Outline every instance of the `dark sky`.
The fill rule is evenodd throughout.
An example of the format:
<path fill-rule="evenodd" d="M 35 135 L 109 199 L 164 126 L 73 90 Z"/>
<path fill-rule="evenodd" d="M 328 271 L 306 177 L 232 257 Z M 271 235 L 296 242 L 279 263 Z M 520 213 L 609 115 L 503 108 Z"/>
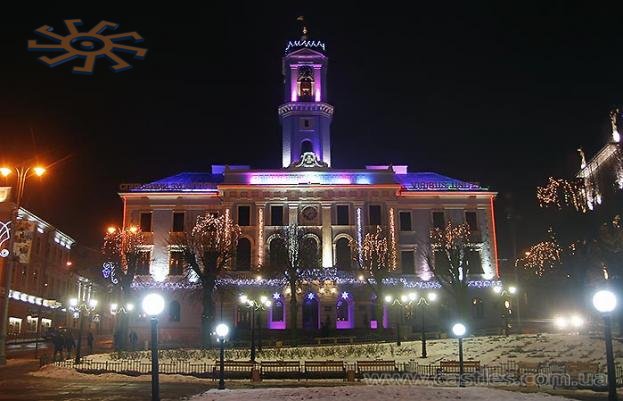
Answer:
<path fill-rule="evenodd" d="M 533 191 L 551 175 L 572 175 L 578 164 L 575 149 L 581 145 L 591 154 L 609 138 L 608 110 L 620 103 L 623 94 L 622 7 L 592 2 L 577 6 L 561 1 L 538 2 L 429 2 L 425 5 L 335 9 L 336 3 L 301 2 L 295 7 L 267 1 L 262 8 L 231 1 L 227 9 L 216 9 L 207 2 L 168 3 L 134 12 L 121 9 L 39 8 L 5 16 L 0 26 L 2 57 L 0 80 L 0 157 L 4 162 L 32 158 L 55 164 L 45 179 L 29 181 L 25 205 L 85 245 L 98 246 L 105 226 L 121 221 L 121 203 L 116 193 L 120 182 L 145 182 L 182 171 L 210 170 L 210 164 L 250 164 L 255 167 L 280 167 L 280 130 L 276 109 L 283 99 L 280 64 L 285 42 L 298 36 L 297 15 L 305 14 L 313 38 L 325 40 L 329 57 L 329 97 L 336 110 L 332 130 L 333 167 L 359 167 L 374 163 L 408 164 L 411 171 L 433 171 L 480 183 L 500 192 L 497 224 L 504 235 L 504 200 L 511 195 L 521 219 L 520 245 L 545 232 Z M 144 38 L 148 54 L 144 61 L 130 60 L 134 69 L 116 74 L 110 71 L 105 60 L 98 61 L 94 76 L 72 75 L 70 63 L 51 69 L 35 60 L 40 55 L 26 51 L 26 40 L 36 38 L 32 30 L 46 23 L 64 34 L 63 18 L 82 18 L 86 29 L 103 19 L 121 23 L 119 31 L 138 31 Z"/>

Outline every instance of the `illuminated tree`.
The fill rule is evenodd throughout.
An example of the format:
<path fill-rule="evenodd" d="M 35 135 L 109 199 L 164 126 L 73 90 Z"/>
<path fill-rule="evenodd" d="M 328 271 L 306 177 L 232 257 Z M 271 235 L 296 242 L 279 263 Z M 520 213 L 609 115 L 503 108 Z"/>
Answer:
<path fill-rule="evenodd" d="M 470 230 L 468 224 L 455 225 L 450 221 L 442 228 L 433 228 L 430 233 L 430 247 L 421 247 L 426 250 L 425 258 L 430 271 L 443 288 L 455 302 L 456 312 L 459 318 L 464 319 L 468 317 L 467 309 L 469 304 L 468 299 L 468 279 L 471 273 L 472 264 L 469 256 L 472 249 L 470 242 Z"/>
<path fill-rule="evenodd" d="M 273 241 L 277 240 L 282 245 L 271 247 L 271 269 L 273 274 L 284 277 L 290 297 L 289 309 L 290 331 L 293 345 L 296 345 L 298 341 L 298 331 L 297 327 L 298 313 L 298 305 L 297 294 L 302 283 L 305 275 L 310 269 L 318 265 L 318 248 L 313 246 L 311 242 L 313 239 L 309 237 L 309 232 L 295 224 L 291 224 L 283 229 Z"/>
<path fill-rule="evenodd" d="M 217 281 L 231 266 L 240 234 L 240 227 L 232 222 L 227 215 L 216 216 L 209 214 L 205 216 L 199 216 L 193 229 L 188 233 L 184 233 L 178 237 L 175 244 L 181 253 L 190 270 L 189 274 L 200 283 L 202 291 L 202 304 L 203 308 L 202 319 L 202 336 L 204 345 L 209 345 L 211 339 L 210 335 L 215 322 L 215 302 L 214 297 Z"/>
<path fill-rule="evenodd" d="M 393 269 L 390 259 L 390 250 L 387 237 L 382 227 L 377 226 L 376 230 L 365 234 L 360 247 L 355 241 L 351 241 L 353 260 L 358 264 L 359 268 L 362 272 L 363 279 L 368 287 L 376 297 L 375 310 L 377 325 L 377 329 L 383 329 L 383 302 L 386 289 L 386 284 L 384 280 L 389 277 Z"/>
<path fill-rule="evenodd" d="M 140 264 L 145 262 L 143 259 L 148 253 L 143 252 L 144 237 L 140 229 L 136 226 L 131 226 L 124 229 L 115 228 L 113 227 L 109 228 L 105 237 L 102 249 L 105 259 L 103 272 L 105 278 L 109 279 L 114 288 L 118 294 L 120 305 L 126 305 L 131 297 L 131 287 L 139 268 Z M 128 316 L 125 308 L 121 308 L 118 312 L 117 321 L 115 331 L 115 345 L 118 349 L 125 350 L 127 347 L 128 333 Z"/>

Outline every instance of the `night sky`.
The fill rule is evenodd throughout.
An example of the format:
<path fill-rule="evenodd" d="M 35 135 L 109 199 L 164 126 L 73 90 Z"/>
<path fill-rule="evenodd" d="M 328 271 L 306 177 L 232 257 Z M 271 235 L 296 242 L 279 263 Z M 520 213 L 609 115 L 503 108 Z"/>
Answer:
<path fill-rule="evenodd" d="M 28 182 L 26 206 L 85 245 L 99 247 L 105 226 L 121 222 L 121 202 L 116 194 L 120 183 L 145 182 L 183 171 L 208 171 L 211 164 L 249 164 L 257 168 L 280 168 L 281 134 L 276 108 L 284 100 L 280 62 L 286 40 L 300 37 L 296 16 L 305 14 L 312 38 L 326 41 L 329 58 L 329 99 L 336 109 L 332 129 L 333 167 L 357 168 L 369 164 L 408 164 L 411 171 L 434 171 L 464 180 L 476 181 L 499 192 L 498 213 L 501 249 L 508 249 L 504 217 L 510 200 L 521 219 L 518 226 L 520 247 L 544 235 L 545 223 L 534 196 L 535 186 L 544 183 L 549 175 L 571 176 L 579 165 L 576 148 L 582 145 L 590 157 L 610 137 L 609 109 L 623 102 L 622 7 L 603 3 L 574 6 L 562 1 L 539 2 L 443 3 L 406 9 L 400 7 L 335 9 L 335 4 L 311 2 L 285 6 L 273 1 L 258 9 L 233 1 L 227 10 L 212 8 L 208 3 L 186 2 L 181 10 L 155 5 L 137 12 L 120 9 L 40 8 L 5 15 L 0 28 L 1 61 L 0 88 L 0 159 L 4 162 L 37 159 L 53 165 L 45 178 Z M 40 53 L 28 53 L 26 43 L 36 28 L 47 23 L 64 35 L 63 19 L 82 18 L 86 29 L 103 19 L 120 23 L 120 32 L 137 30 L 146 40 L 140 45 L 150 50 L 143 62 L 124 56 L 135 68 L 115 75 L 104 60 L 98 60 L 94 76 L 72 75 L 70 63 L 51 69 L 36 60 Z"/>

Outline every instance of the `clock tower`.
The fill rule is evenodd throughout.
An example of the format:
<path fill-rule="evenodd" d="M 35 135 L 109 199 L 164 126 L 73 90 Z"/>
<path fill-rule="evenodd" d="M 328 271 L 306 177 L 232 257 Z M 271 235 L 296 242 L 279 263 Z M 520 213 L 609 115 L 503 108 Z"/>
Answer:
<path fill-rule="evenodd" d="M 307 28 L 303 25 L 303 35 L 300 40 L 288 41 L 286 48 L 282 66 L 284 78 L 284 103 L 278 109 L 282 130 L 282 164 L 284 168 L 300 162 L 303 155 L 313 153 L 322 165 L 331 166 L 330 139 L 330 128 L 334 107 L 327 103 L 327 87 L 326 80 L 328 59 L 325 53 L 325 42 L 309 39 Z"/>

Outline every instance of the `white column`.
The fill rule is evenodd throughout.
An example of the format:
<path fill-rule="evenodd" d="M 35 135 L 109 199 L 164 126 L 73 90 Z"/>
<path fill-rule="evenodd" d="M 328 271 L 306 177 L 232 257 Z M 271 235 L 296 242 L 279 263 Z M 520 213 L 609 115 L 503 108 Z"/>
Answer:
<path fill-rule="evenodd" d="M 323 268 L 328 268 L 333 267 L 333 255 L 332 236 L 331 213 L 331 204 L 324 205 L 323 203 L 322 208 L 322 213 L 321 217 L 322 221 L 322 264 Z"/>

